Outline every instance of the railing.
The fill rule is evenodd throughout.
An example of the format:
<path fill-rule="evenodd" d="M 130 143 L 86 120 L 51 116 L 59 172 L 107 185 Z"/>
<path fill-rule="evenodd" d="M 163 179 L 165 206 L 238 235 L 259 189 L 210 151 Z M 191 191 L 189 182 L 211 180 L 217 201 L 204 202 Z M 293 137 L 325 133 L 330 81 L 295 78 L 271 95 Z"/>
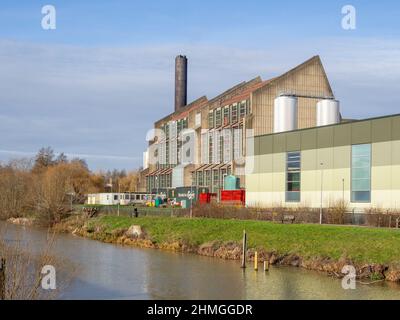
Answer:
<path fill-rule="evenodd" d="M 215 205 L 208 205 L 194 206 L 193 211 L 193 217 L 224 219 L 257 220 L 262 221 L 281 222 L 285 215 L 289 215 L 294 216 L 294 223 L 309 223 L 318 224 L 320 220 L 320 216 L 319 209 L 297 209 L 273 208 L 269 209 L 237 207 L 231 207 Z M 354 225 L 375 227 L 400 228 L 400 213 L 391 213 L 389 210 L 382 213 L 369 213 L 353 210 L 333 209 L 323 209 L 322 220 L 322 224 L 343 225 Z M 135 217 L 135 208 L 137 208 L 138 216 L 189 217 L 190 213 L 190 209 L 174 208 L 161 208 L 120 206 L 119 210 L 117 206 L 100 206 L 99 213 L 103 215 L 109 215 L 131 217 Z M 80 214 L 83 207 L 75 212 Z"/>
<path fill-rule="evenodd" d="M 98 206 L 99 214 L 105 215 L 109 215 L 131 217 L 135 217 L 135 207 L 139 217 L 144 216 L 154 216 L 177 217 L 181 217 L 187 215 L 189 215 L 189 211 L 187 209 L 175 208 L 160 208 L 142 207 L 124 206 L 120 206 L 119 210 L 118 207 L 114 206 Z M 81 210 L 78 210 L 77 213 L 80 213 L 83 208 L 82 206 Z"/>

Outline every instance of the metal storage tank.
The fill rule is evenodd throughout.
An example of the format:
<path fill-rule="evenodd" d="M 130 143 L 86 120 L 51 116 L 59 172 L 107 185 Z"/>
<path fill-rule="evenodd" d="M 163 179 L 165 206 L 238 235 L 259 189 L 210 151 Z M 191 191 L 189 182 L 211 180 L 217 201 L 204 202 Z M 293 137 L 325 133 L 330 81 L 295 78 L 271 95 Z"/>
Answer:
<path fill-rule="evenodd" d="M 296 130 L 297 128 L 298 117 L 297 107 L 298 104 L 297 97 L 291 96 L 280 96 L 275 99 L 274 104 L 274 133 L 284 132 L 287 131 Z"/>
<path fill-rule="evenodd" d="M 225 177 L 224 182 L 224 190 L 236 190 L 240 189 L 240 182 L 239 178 L 233 175 L 229 175 Z"/>
<path fill-rule="evenodd" d="M 316 111 L 317 117 L 317 121 L 316 125 L 318 126 L 322 126 L 340 123 L 340 108 L 339 101 L 332 99 L 326 99 L 319 101 L 317 104 L 317 113 Z"/>

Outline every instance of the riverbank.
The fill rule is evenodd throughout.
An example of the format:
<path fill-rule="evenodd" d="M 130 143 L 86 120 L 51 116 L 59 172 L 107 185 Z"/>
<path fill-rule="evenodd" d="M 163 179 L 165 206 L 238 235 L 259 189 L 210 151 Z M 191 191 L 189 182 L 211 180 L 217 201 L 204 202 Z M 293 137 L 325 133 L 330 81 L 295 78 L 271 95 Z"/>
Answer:
<path fill-rule="evenodd" d="M 325 272 L 333 276 L 342 277 L 341 271 L 344 265 L 355 265 L 359 279 L 377 280 L 400 281 L 400 232 L 397 230 L 359 227 L 291 224 L 280 224 L 268 222 L 196 218 L 146 217 L 137 218 L 106 216 L 86 220 L 78 217 L 70 219 L 56 226 L 56 230 L 71 233 L 88 238 L 105 242 L 141 247 L 184 252 L 225 259 L 236 260 L 240 259 L 242 251 L 241 246 L 242 233 L 245 228 L 248 235 L 248 245 L 249 249 L 246 254 L 248 260 L 252 261 L 256 250 L 260 261 L 268 260 L 272 265 L 287 265 Z M 141 226 L 139 228 L 129 229 L 133 225 Z"/>

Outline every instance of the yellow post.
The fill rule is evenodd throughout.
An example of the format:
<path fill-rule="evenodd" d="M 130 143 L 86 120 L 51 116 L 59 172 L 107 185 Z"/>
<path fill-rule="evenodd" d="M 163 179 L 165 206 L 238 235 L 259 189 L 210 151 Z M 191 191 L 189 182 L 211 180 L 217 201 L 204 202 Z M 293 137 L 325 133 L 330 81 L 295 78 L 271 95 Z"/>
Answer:
<path fill-rule="evenodd" d="M 264 263 L 264 270 L 265 272 L 269 271 L 269 261 L 265 260 Z"/>
<path fill-rule="evenodd" d="M 258 269 L 258 254 L 256 250 L 254 257 L 254 270 L 257 271 Z"/>

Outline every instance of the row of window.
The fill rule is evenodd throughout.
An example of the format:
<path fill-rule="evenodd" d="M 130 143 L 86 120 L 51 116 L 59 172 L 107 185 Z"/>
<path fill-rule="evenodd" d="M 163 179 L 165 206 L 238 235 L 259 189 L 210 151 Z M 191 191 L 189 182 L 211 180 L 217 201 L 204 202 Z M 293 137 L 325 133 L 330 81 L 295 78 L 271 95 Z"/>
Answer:
<path fill-rule="evenodd" d="M 159 175 L 151 176 L 147 177 L 147 190 L 150 191 L 156 188 L 168 188 L 172 186 L 172 175 L 170 174 L 161 174 L 163 175 Z"/>
<path fill-rule="evenodd" d="M 223 188 L 223 184 L 225 176 L 230 175 L 231 171 L 230 167 L 227 169 L 219 169 L 209 170 L 203 171 L 193 172 L 192 179 L 193 185 L 204 187 L 208 187 L 211 192 L 217 192 L 218 190 Z"/>
<path fill-rule="evenodd" d="M 114 201 L 121 200 L 144 200 L 149 195 L 143 194 L 123 194 L 119 195 L 114 195 L 113 198 Z M 107 195 L 106 198 L 108 200 L 110 200 L 110 195 Z"/>
<path fill-rule="evenodd" d="M 240 103 L 236 103 L 229 106 L 226 106 L 222 108 L 218 108 L 213 110 L 209 112 L 208 119 L 208 127 L 211 128 L 223 126 L 238 122 L 238 120 L 244 117 L 250 113 L 250 109 L 249 100 L 247 100 Z"/>
<path fill-rule="evenodd" d="M 172 138 L 172 139 L 178 137 L 181 131 L 188 128 L 188 118 L 184 118 L 176 121 L 172 121 L 163 125 L 162 129 L 163 129 L 165 136 L 166 139 Z"/>
<path fill-rule="evenodd" d="M 233 160 L 237 160 L 241 158 L 242 154 L 242 128 L 225 129 L 216 131 L 211 131 L 207 133 L 203 133 L 201 136 L 201 164 L 212 163 L 227 163 Z"/>
<path fill-rule="evenodd" d="M 362 202 L 369 203 L 371 200 L 371 144 L 363 144 L 361 145 L 353 145 L 351 153 L 351 202 L 355 203 Z M 300 202 L 301 196 L 301 152 L 288 152 L 286 160 L 286 192 L 285 194 L 286 202 Z"/>

